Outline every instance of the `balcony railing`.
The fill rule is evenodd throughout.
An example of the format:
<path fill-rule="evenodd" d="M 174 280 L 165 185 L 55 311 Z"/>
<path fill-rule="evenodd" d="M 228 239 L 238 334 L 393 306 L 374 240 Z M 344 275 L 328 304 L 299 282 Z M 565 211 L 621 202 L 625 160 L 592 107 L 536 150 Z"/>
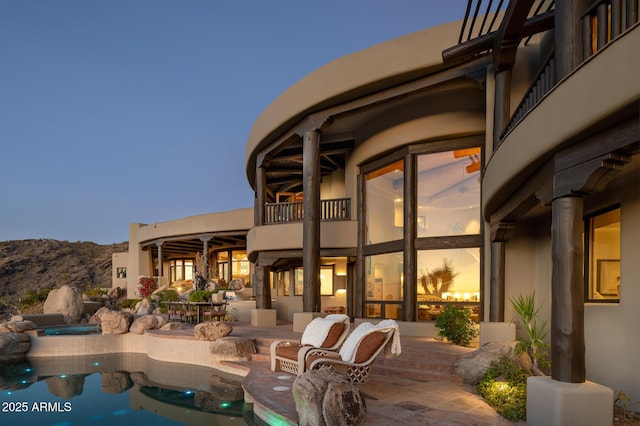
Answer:
<path fill-rule="evenodd" d="M 264 223 L 267 224 L 291 222 L 298 222 L 304 220 L 304 215 L 303 202 L 283 202 L 279 203 L 265 203 L 265 218 Z M 321 200 L 321 206 L 320 210 L 321 216 L 321 220 L 325 221 L 344 220 L 350 220 L 351 208 L 351 202 L 350 198 L 341 198 L 335 199 Z"/>
<path fill-rule="evenodd" d="M 628 29 L 638 22 L 637 0 L 596 0 L 588 7 L 582 18 L 583 59 L 586 60 Z M 527 115 L 558 82 L 556 74 L 555 55 L 552 51 L 529 89 L 515 111 L 501 136 L 500 141 Z"/>

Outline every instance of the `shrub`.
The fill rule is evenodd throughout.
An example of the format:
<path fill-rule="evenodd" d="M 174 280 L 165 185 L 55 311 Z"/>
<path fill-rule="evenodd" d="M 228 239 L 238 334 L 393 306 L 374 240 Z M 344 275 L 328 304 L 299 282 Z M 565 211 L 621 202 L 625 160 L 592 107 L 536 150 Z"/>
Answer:
<path fill-rule="evenodd" d="M 157 293 L 160 302 L 171 301 L 177 301 L 179 300 L 179 296 L 177 292 L 178 291 L 176 291 L 172 289 L 168 289 Z"/>
<path fill-rule="evenodd" d="M 455 344 L 463 346 L 468 346 L 473 338 L 475 338 L 478 334 L 475 324 L 471 319 L 471 310 L 462 306 L 451 305 L 447 305 L 435 322 L 435 326 L 440 329 L 439 334 Z"/>
<path fill-rule="evenodd" d="M 140 276 L 138 280 L 139 285 L 138 290 L 140 297 L 144 298 L 150 296 L 158 287 L 155 279 L 151 277 L 145 276 Z"/>
<path fill-rule="evenodd" d="M 189 301 L 194 302 L 204 302 L 211 301 L 211 296 L 213 292 L 208 290 L 198 290 L 191 292 L 189 295 Z"/>
<path fill-rule="evenodd" d="M 85 291 L 84 294 L 89 297 L 93 297 L 95 298 L 107 295 L 108 291 L 104 289 L 100 288 L 92 288 Z"/>
<path fill-rule="evenodd" d="M 511 421 L 524 421 L 526 418 L 526 382 L 529 375 L 525 369 L 519 366 L 509 357 L 502 357 L 498 363 L 493 362 L 487 370 L 485 374 L 476 387 L 476 391 L 501 415 Z"/>
<path fill-rule="evenodd" d="M 126 299 L 119 303 L 119 308 L 122 309 L 134 309 L 138 302 L 139 302 L 143 299 Z"/>
<path fill-rule="evenodd" d="M 49 293 L 53 288 L 51 285 L 46 287 L 35 291 L 30 290 L 26 292 L 24 296 L 19 299 L 20 310 L 45 302 Z"/>

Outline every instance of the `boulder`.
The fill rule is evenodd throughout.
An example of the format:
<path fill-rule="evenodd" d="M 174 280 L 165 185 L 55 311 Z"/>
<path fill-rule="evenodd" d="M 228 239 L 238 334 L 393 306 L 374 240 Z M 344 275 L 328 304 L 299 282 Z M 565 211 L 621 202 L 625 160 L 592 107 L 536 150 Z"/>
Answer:
<path fill-rule="evenodd" d="M 503 356 L 508 356 L 517 361 L 517 357 L 514 352 L 517 341 L 505 342 L 490 342 L 483 345 L 476 350 L 458 358 L 455 365 L 455 374 L 463 379 L 463 383 L 475 385 L 484 375 L 493 361 L 498 362 Z"/>
<path fill-rule="evenodd" d="M 101 319 L 102 334 L 122 334 L 128 332 L 129 328 L 133 321 L 134 315 L 128 312 L 118 311 L 107 311 L 102 314 Z"/>
<path fill-rule="evenodd" d="M 80 319 L 84 310 L 84 303 L 81 292 L 69 286 L 63 286 L 61 287 L 50 291 L 44 304 L 43 310 L 44 314 L 59 313 L 64 316 L 64 322 L 67 324 L 77 323 Z"/>
<path fill-rule="evenodd" d="M 118 372 L 106 373 L 102 373 L 102 390 L 104 393 L 117 394 L 124 392 L 131 388 L 133 386 L 133 382 L 128 373 L 119 371 Z"/>
<path fill-rule="evenodd" d="M 215 397 L 224 401 L 241 401 L 244 397 L 244 391 L 241 382 L 234 382 L 214 374 L 209 378 L 209 392 Z"/>
<path fill-rule="evenodd" d="M 36 329 L 37 327 L 35 323 L 31 321 L 10 321 L 8 322 L 4 322 L 0 323 L 0 333 L 5 333 L 9 332 L 22 333 L 25 331 L 32 330 Z"/>
<path fill-rule="evenodd" d="M 114 287 L 109 290 L 108 289 L 107 296 L 110 298 L 120 298 L 122 294 L 122 292 L 121 288 L 117 286 L 118 287 Z"/>
<path fill-rule="evenodd" d="M 158 328 L 161 330 L 181 330 L 184 328 L 184 324 L 180 322 L 169 322 Z"/>
<path fill-rule="evenodd" d="M 199 340 L 210 341 L 214 341 L 220 338 L 228 336 L 232 331 L 232 327 L 228 324 L 224 322 L 213 321 L 209 321 L 198 324 L 194 327 L 194 333 L 195 337 Z"/>
<path fill-rule="evenodd" d="M 23 358 L 30 348 L 30 339 L 28 335 L 16 332 L 6 332 L 4 333 L 0 333 L 0 361 L 13 360 Z"/>
<path fill-rule="evenodd" d="M 327 366 L 314 370 L 308 371 L 297 377 L 294 381 L 292 391 L 299 419 L 299 426 L 352 425 L 362 424 L 366 415 L 366 404 L 358 388 L 346 378 Z"/>
<path fill-rule="evenodd" d="M 102 315 L 106 312 L 110 312 L 111 311 L 109 308 L 105 307 L 101 307 L 91 316 L 89 320 L 89 324 L 101 324 L 102 319 Z"/>
<path fill-rule="evenodd" d="M 210 346 L 210 354 L 211 352 L 213 362 L 230 361 L 249 361 L 252 359 L 252 355 L 256 353 L 256 348 L 254 342 L 245 338 L 235 337 L 223 337 L 212 342 Z"/>
<path fill-rule="evenodd" d="M 154 309 L 156 308 L 154 303 L 150 302 L 152 301 L 146 298 L 144 298 L 137 304 L 136 305 L 135 310 L 135 314 L 138 315 L 147 315 L 153 313 Z"/>
<path fill-rule="evenodd" d="M 152 315 L 144 315 L 146 316 L 139 317 L 134 320 L 129 329 L 131 333 L 139 334 L 143 334 L 146 330 L 158 328 L 158 320 L 156 316 Z"/>

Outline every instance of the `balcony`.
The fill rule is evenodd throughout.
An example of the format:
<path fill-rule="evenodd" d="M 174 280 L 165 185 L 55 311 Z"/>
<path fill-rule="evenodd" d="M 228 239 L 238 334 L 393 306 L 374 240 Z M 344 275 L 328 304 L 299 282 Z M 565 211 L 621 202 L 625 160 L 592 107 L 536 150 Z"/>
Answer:
<path fill-rule="evenodd" d="M 264 224 L 270 224 L 296 222 L 301 222 L 304 218 L 304 210 L 302 201 L 291 202 L 265 203 L 265 213 Z M 322 221 L 330 221 L 351 220 L 351 202 L 350 198 L 339 198 L 335 199 L 321 200 L 321 205 L 320 212 Z"/>

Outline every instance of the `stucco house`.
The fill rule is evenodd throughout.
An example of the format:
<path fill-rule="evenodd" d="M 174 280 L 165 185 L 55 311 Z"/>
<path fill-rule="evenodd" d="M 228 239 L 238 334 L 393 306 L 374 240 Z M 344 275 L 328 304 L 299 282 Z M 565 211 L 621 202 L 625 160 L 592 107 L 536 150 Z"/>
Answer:
<path fill-rule="evenodd" d="M 534 403 L 547 404 L 561 393 L 570 403 L 543 412 L 560 423 L 569 405 L 588 401 L 594 411 L 610 404 L 612 390 L 625 392 L 634 401 L 640 400 L 640 336 L 635 327 L 640 321 L 640 120 L 640 31 L 637 1 L 512 1 L 501 12 L 469 10 L 463 20 L 410 34 L 332 61 L 289 87 L 256 120 L 246 144 L 246 173 L 255 194 L 252 209 L 204 215 L 151 225 L 131 224 L 126 285 L 134 289 L 137 275 L 154 273 L 170 284 L 179 276 L 173 273 L 200 252 L 208 253 L 208 274 L 229 279 L 244 261 L 242 278 L 251 284 L 257 309 L 275 309 L 279 318 L 294 320 L 297 313 L 342 309 L 354 318 L 395 318 L 404 334 L 435 335 L 433 320 L 447 303 L 469 306 L 480 325 L 480 342 L 513 337 L 516 316 L 509 299 L 535 292 L 542 319 L 548 319 L 552 357 L 552 378 L 530 386 Z M 532 425 L 550 420 L 532 418 Z"/>

